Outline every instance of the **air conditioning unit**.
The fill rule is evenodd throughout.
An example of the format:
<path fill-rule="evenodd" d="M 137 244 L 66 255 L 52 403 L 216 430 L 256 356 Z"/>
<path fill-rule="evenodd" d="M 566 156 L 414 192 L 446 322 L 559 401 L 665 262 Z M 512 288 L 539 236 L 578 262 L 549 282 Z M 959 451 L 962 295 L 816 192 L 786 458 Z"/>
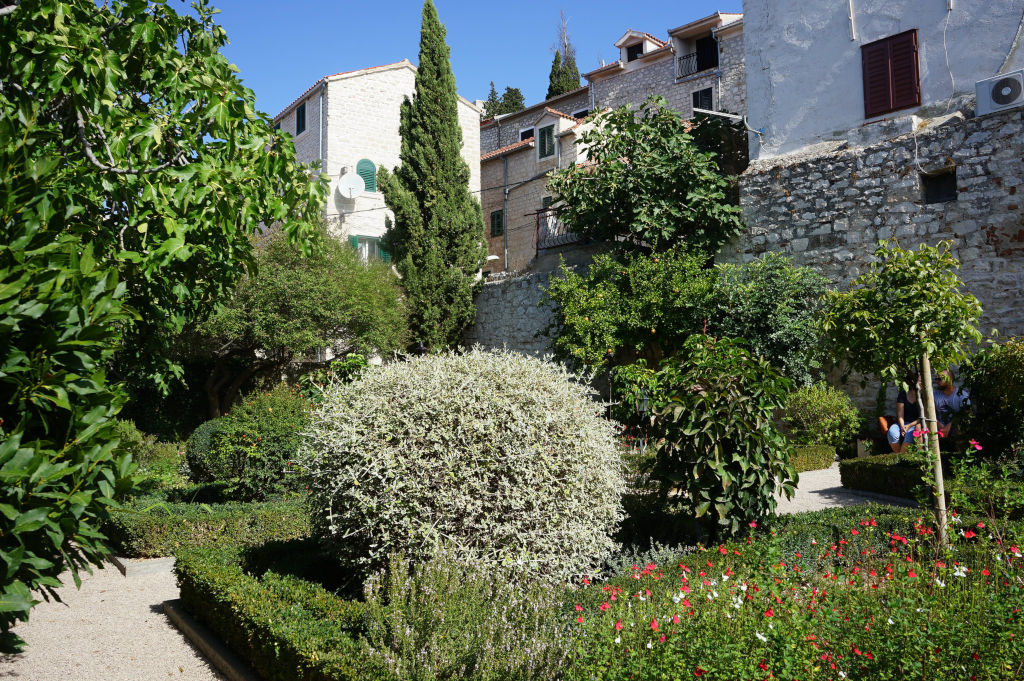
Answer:
<path fill-rule="evenodd" d="M 1024 69 L 976 82 L 977 101 L 976 112 L 979 116 L 1015 107 L 1024 105 Z"/>

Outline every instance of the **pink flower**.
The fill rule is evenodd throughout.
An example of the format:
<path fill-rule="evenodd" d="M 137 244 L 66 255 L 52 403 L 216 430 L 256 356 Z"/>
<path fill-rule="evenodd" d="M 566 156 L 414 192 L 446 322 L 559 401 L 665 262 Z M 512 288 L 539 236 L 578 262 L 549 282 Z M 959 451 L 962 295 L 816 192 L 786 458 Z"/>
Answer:
<path fill-rule="evenodd" d="M 859 531 L 855 529 L 851 529 L 850 534 L 853 535 L 859 535 Z"/>
<path fill-rule="evenodd" d="M 620 631 L 623 627 L 621 620 L 617 620 L 615 624 L 615 630 Z"/>
<path fill-rule="evenodd" d="M 659 626 L 657 621 L 655 617 L 651 622 L 650 624 L 650 628 L 654 631 L 658 631 L 659 627 Z"/>
<path fill-rule="evenodd" d="M 672 620 L 671 620 L 673 624 L 678 624 L 680 623 L 680 619 L 678 615 L 679 614 L 677 614 L 673 616 Z"/>
<path fill-rule="evenodd" d="M 976 440 L 972 439 L 970 441 L 970 445 L 974 447 L 977 450 L 982 450 L 982 447 Z"/>
<path fill-rule="evenodd" d="M 576 621 L 579 623 L 582 623 L 583 619 L 583 617 L 581 616 L 579 616 Z"/>
<path fill-rule="evenodd" d="M 603 602 L 599 607 L 601 611 L 606 611 L 610 606 L 608 602 Z"/>
<path fill-rule="evenodd" d="M 582 611 L 583 609 L 583 608 L 580 604 L 576 604 L 575 606 L 575 610 L 578 611 Z"/>
<path fill-rule="evenodd" d="M 720 554 L 725 555 L 727 554 L 727 550 L 725 549 L 724 545 L 720 545 L 719 549 L 718 550 Z"/>
<path fill-rule="evenodd" d="M 666 637 L 663 633 L 658 640 L 662 643 L 665 642 L 666 638 Z"/>

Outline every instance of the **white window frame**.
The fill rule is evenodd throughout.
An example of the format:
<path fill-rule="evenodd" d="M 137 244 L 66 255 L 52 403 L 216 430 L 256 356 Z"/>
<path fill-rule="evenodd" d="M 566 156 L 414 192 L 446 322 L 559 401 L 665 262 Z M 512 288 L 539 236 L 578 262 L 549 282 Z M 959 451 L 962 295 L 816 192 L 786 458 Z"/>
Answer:
<path fill-rule="evenodd" d="M 574 119 L 575 118 L 579 119 L 580 117 L 578 114 L 585 112 L 589 115 L 591 110 L 584 108 L 571 113 Z"/>
<path fill-rule="evenodd" d="M 523 137 L 523 133 L 529 131 L 533 133 L 529 136 L 534 138 L 536 142 L 536 130 L 534 125 L 529 127 L 520 129 L 519 132 L 519 142 L 524 141 Z"/>

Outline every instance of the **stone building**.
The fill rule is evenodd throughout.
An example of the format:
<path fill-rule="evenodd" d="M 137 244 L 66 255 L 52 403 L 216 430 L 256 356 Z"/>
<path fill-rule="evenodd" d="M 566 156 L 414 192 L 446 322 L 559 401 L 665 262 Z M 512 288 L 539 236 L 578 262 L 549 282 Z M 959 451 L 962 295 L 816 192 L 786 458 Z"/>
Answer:
<path fill-rule="evenodd" d="M 547 188 L 547 175 L 554 169 L 586 159 L 575 140 L 590 122 L 584 122 L 591 112 L 626 105 L 636 107 L 652 95 L 660 95 L 686 119 L 692 116 L 694 107 L 745 114 L 745 88 L 742 14 L 717 13 L 670 30 L 666 40 L 630 28 L 615 44 L 620 59 L 583 74 L 586 86 L 530 106 L 523 110 L 480 122 L 481 201 L 492 260 L 487 268 L 490 273 L 546 269 L 557 260 L 544 255 L 575 247 L 576 236 L 567 233 L 550 212 L 551 195 Z"/>
<path fill-rule="evenodd" d="M 339 236 L 348 238 L 364 258 L 386 256 L 379 248 L 379 240 L 386 230 L 385 220 L 390 214 L 376 185 L 376 172 L 379 167 L 394 168 L 400 161 L 399 110 L 404 98 L 413 96 L 416 67 L 406 59 L 396 63 L 335 74 L 320 79 L 305 91 L 274 118 L 275 126 L 293 135 L 298 160 L 302 162 L 320 161 L 322 170 L 330 177 L 329 195 L 325 207 L 325 217 Z M 477 196 L 480 188 L 480 108 L 459 96 L 459 119 L 463 137 L 462 156 L 470 168 L 470 190 Z"/>
<path fill-rule="evenodd" d="M 1021 0 L 859 0 L 851 5 L 830 0 L 744 0 L 745 62 L 759 67 L 747 72 L 747 112 L 751 126 L 763 132 L 751 137 L 751 164 L 741 178 L 741 202 L 747 227 L 744 235 L 721 255 L 723 260 L 748 260 L 767 250 L 787 252 L 799 263 L 814 265 L 841 287 L 861 274 L 879 240 L 895 236 L 906 246 L 949 240 L 962 264 L 961 277 L 984 306 L 983 329 L 996 328 L 1004 335 L 1024 333 L 1024 110 L 1024 54 Z"/>

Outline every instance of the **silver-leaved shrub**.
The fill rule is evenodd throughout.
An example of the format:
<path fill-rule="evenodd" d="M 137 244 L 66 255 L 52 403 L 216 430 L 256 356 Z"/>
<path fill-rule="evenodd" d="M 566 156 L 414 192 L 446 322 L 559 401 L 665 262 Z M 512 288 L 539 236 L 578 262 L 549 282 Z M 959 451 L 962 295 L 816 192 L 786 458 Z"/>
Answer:
<path fill-rule="evenodd" d="M 561 366 L 509 352 L 473 350 L 467 353 L 432 355 L 384 366 L 354 382 L 330 387 L 312 415 L 306 441 L 313 532 L 334 544 L 339 556 L 348 567 L 367 573 L 383 568 L 390 554 L 401 552 L 415 563 L 427 560 L 443 545 L 460 559 L 520 576 L 529 576 L 552 582 L 567 581 L 593 572 L 615 547 L 611 535 L 622 518 L 623 471 L 613 423 L 602 416 L 603 406 L 591 399 L 591 391 Z"/>

